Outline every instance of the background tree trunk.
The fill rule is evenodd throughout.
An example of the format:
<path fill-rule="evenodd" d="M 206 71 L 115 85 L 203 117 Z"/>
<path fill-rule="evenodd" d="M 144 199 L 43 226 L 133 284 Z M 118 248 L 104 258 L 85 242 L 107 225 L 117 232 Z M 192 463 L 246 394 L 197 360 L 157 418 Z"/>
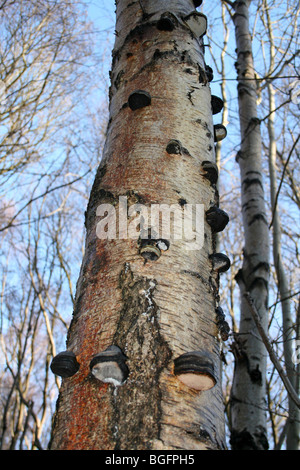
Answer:
<path fill-rule="evenodd" d="M 283 336 L 282 334 L 284 353 L 284 358 L 287 375 L 292 385 L 296 390 L 297 377 L 296 368 L 293 362 L 293 344 L 295 333 L 294 325 L 291 311 L 290 298 L 291 292 L 282 259 L 281 250 L 281 225 L 276 200 L 277 189 L 276 176 L 276 159 L 277 149 L 275 131 L 275 94 L 273 86 L 269 82 L 268 87 L 270 116 L 268 120 L 269 142 L 269 169 L 270 179 L 271 199 L 273 234 L 273 260 L 277 278 L 279 291 L 281 300 L 283 325 Z M 286 444 L 288 450 L 298 450 L 299 446 L 299 411 L 293 401 L 289 398 L 289 415 Z"/>
<path fill-rule="evenodd" d="M 235 28 L 237 52 L 238 93 L 241 139 L 241 148 L 237 155 L 241 176 L 242 209 L 244 233 L 244 256 L 242 269 L 238 273 L 236 277 L 241 291 L 241 309 L 239 333 L 235 337 L 234 351 L 235 357 L 235 367 L 233 384 L 231 392 L 231 441 L 232 449 L 255 450 L 265 450 L 268 446 L 266 424 L 266 391 L 265 387 L 266 369 L 266 350 L 258 334 L 250 312 L 243 296 L 244 292 L 249 292 L 259 313 L 261 322 L 266 331 L 268 326 L 268 313 L 269 242 L 268 225 L 265 210 L 261 160 L 261 145 L 260 124 L 257 117 L 255 73 L 253 63 L 251 38 L 249 30 L 249 9 L 250 1 L 236 1 L 233 5 L 235 12 L 233 17 Z"/>
<path fill-rule="evenodd" d="M 273 239 L 272 243 L 273 253 L 273 261 L 276 273 L 279 293 L 281 301 L 282 315 L 283 343 L 284 359 L 287 376 L 293 387 L 297 390 L 297 372 L 295 364 L 293 362 L 293 343 L 295 332 L 291 309 L 291 301 L 290 299 L 291 291 L 285 270 L 282 257 L 281 240 L 281 224 L 277 201 L 277 173 L 276 169 L 277 149 L 275 127 L 276 106 L 275 99 L 275 91 L 271 81 L 267 82 L 269 105 L 268 130 L 269 144 L 268 160 L 269 164 L 270 188 L 270 194 L 272 213 L 272 219 Z M 299 420 L 300 416 L 299 411 L 293 400 L 289 397 L 289 416 L 287 424 L 286 441 L 286 446 L 287 450 L 299 450 Z M 275 68 L 275 60 L 276 54 L 273 29 L 268 2 L 265 0 L 264 4 L 266 15 L 266 21 L 270 46 L 270 62 L 269 73 L 271 76 Z"/>
<path fill-rule="evenodd" d="M 86 213 L 86 249 L 78 282 L 73 318 L 68 335 L 67 348 L 75 354 L 81 369 L 72 377 L 63 379 L 57 406 L 50 449 L 224 449 L 224 413 L 221 383 L 220 340 L 216 317 L 218 303 L 219 272 L 209 256 L 215 252 L 214 235 L 206 220 L 203 249 L 187 250 L 187 240 L 170 240 L 170 247 L 155 261 L 145 261 L 139 251 L 138 241 L 117 230 L 116 238 L 109 240 L 98 239 L 95 230 L 100 218 L 96 216 L 97 207 L 104 203 L 112 204 L 118 215 L 120 207 L 119 196 L 126 196 L 129 204 L 174 204 L 182 212 L 185 204 L 204 204 L 204 212 L 219 202 L 215 184 L 202 165 L 203 161 L 214 162 L 214 138 L 210 89 L 205 70 L 203 42 L 191 30 L 184 18 L 194 10 L 194 3 L 190 0 L 162 2 L 118 0 L 117 5 L 116 34 L 112 65 L 110 97 L 110 117 L 104 154 L 95 179 Z M 217 384 L 209 390 L 200 392 L 183 384 L 174 374 L 174 359 L 186 352 L 204 351 L 212 360 Z M 129 376 L 121 387 L 99 381 L 90 374 L 90 360 L 97 354 L 112 345 L 118 346 L 126 356 Z M 129 95 L 136 90 L 144 90 L 151 99 L 150 105 L 134 110 L 128 104 Z M 172 138 L 182 143 L 170 153 L 166 150 Z"/>

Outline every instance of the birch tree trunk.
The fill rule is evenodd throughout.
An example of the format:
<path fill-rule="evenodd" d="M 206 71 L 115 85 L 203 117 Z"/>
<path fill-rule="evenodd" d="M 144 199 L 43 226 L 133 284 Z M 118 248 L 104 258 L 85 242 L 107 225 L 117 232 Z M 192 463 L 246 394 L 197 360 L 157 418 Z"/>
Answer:
<path fill-rule="evenodd" d="M 271 199 L 273 234 L 273 256 L 281 302 L 283 325 L 283 333 L 282 337 L 283 343 L 285 364 L 287 375 L 292 385 L 296 390 L 297 374 L 295 365 L 293 362 L 293 344 L 295 332 L 293 319 L 291 314 L 290 297 L 291 292 L 282 259 L 281 248 L 281 226 L 276 201 L 277 188 L 276 177 L 276 159 L 277 149 L 275 131 L 275 94 L 273 86 L 270 82 L 268 85 L 269 105 L 270 115 L 268 119 L 269 147 L 269 171 L 270 177 Z M 299 450 L 299 411 L 293 400 L 289 397 L 289 415 L 287 431 L 286 446 L 287 450 Z"/>
<path fill-rule="evenodd" d="M 104 154 L 95 179 L 86 213 L 86 249 L 77 286 L 76 305 L 67 340 L 74 376 L 63 378 L 55 416 L 50 449 L 72 450 L 111 449 L 130 450 L 159 449 L 224 449 L 224 414 L 221 384 L 220 339 L 216 310 L 219 306 L 218 292 L 220 271 L 229 267 L 227 260 L 215 255 L 214 231 L 203 215 L 219 202 L 216 188 L 217 170 L 214 164 L 214 133 L 212 113 L 218 111 L 212 98 L 206 73 L 202 37 L 206 17 L 196 14 L 195 7 L 201 3 L 190 0 L 147 1 L 117 0 L 116 35 L 111 73 L 110 116 Z M 204 226 L 203 248 L 194 250 L 186 239 L 172 237 L 157 244 L 139 240 L 124 230 L 124 223 L 137 224 L 132 204 L 147 206 L 156 204 L 172 205 L 176 214 L 183 214 L 188 204 L 204 206 L 201 222 Z M 104 383 L 105 366 L 119 373 L 119 383 Z M 107 227 L 109 239 L 99 237 L 100 212 Z M 119 222 L 115 235 L 113 227 L 115 213 Z M 109 365 L 103 362 L 108 355 L 111 360 Z M 138 219 L 142 228 L 146 219 Z M 104 202 L 108 211 L 101 213 Z"/>
<path fill-rule="evenodd" d="M 267 331 L 268 321 L 267 311 L 268 301 L 269 254 L 269 244 L 268 223 L 266 218 L 261 163 L 261 139 L 259 122 L 257 115 L 255 76 L 253 62 L 251 37 L 249 30 L 249 11 L 250 1 L 235 1 L 233 5 L 235 12 L 233 17 L 235 28 L 237 52 L 238 93 L 241 139 L 241 148 L 237 155 L 241 176 L 242 209 L 244 233 L 244 252 L 243 265 L 236 277 L 240 288 L 241 298 L 240 327 L 234 346 L 235 362 L 235 368 L 231 396 L 231 441 L 232 449 L 253 450 L 264 450 L 268 448 L 266 425 L 266 391 L 265 387 L 266 367 L 266 351 L 257 331 L 243 293 L 249 292 L 259 313 L 262 325 Z"/>

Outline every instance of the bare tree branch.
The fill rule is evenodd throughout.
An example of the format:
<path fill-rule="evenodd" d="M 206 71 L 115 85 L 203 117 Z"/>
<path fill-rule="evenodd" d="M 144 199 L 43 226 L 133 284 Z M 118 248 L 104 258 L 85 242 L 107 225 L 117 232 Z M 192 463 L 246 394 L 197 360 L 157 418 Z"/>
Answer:
<path fill-rule="evenodd" d="M 275 202 L 273 210 L 272 217 L 271 221 L 269 225 L 269 228 L 271 228 L 273 223 L 274 217 L 274 216 L 278 202 L 278 200 L 281 188 L 283 183 L 286 170 L 287 167 L 289 163 L 289 161 L 298 142 L 300 138 L 300 133 L 294 142 L 292 147 L 290 151 L 286 161 L 284 167 L 281 177 L 280 181 L 276 195 Z"/>
<path fill-rule="evenodd" d="M 255 323 L 258 331 L 269 354 L 270 359 L 275 367 L 282 380 L 289 395 L 299 409 L 300 409 L 300 400 L 290 381 L 287 376 L 276 355 L 272 347 L 267 335 L 264 330 L 262 326 L 258 312 L 254 304 L 253 300 L 248 292 L 244 293 L 244 297 L 249 305 L 249 309 L 251 313 Z"/>

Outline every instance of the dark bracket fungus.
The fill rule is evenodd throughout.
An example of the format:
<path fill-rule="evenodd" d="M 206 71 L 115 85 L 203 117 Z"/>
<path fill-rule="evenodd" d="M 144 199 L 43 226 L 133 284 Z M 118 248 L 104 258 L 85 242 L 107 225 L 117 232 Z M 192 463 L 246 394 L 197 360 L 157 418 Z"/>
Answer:
<path fill-rule="evenodd" d="M 218 179 L 218 169 L 217 165 L 213 162 L 209 161 L 203 161 L 202 163 L 202 167 L 205 172 L 204 177 L 208 179 L 211 183 L 212 184 L 216 184 Z"/>
<path fill-rule="evenodd" d="M 77 373 L 80 367 L 79 363 L 77 361 L 76 357 L 74 353 L 70 351 L 63 351 L 56 355 L 53 359 L 50 366 L 51 371 L 56 375 L 61 376 L 59 377 L 66 378 L 71 377 Z"/>
<path fill-rule="evenodd" d="M 226 138 L 227 134 L 227 131 L 225 126 L 221 124 L 218 124 L 214 125 L 214 140 L 215 142 L 219 142 Z"/>
<path fill-rule="evenodd" d="M 213 232 L 216 233 L 223 231 L 227 225 L 229 221 L 229 217 L 227 213 L 221 209 L 216 206 L 212 206 L 207 212 L 206 210 L 206 220 L 208 224 L 209 224 Z"/>
<path fill-rule="evenodd" d="M 188 387 L 200 391 L 210 390 L 216 383 L 216 379 L 214 369 L 214 364 L 211 358 L 206 352 L 198 351 L 194 351 L 192 352 L 188 352 L 180 356 L 174 360 L 174 373 L 180 381 Z"/>
<path fill-rule="evenodd" d="M 223 310 L 220 306 L 216 308 L 217 321 L 224 321 L 225 319 L 225 315 Z"/>
<path fill-rule="evenodd" d="M 219 273 L 224 272 L 225 272 L 230 268 L 231 264 L 230 260 L 229 259 L 225 254 L 221 253 L 214 253 L 216 254 L 212 254 L 208 257 L 211 259 L 213 265 L 213 269 Z"/>
<path fill-rule="evenodd" d="M 230 331 L 230 328 L 228 324 L 225 319 L 225 315 L 222 308 L 221 307 L 217 307 L 216 312 L 217 325 L 221 338 L 224 342 L 228 340 Z"/>
<path fill-rule="evenodd" d="M 194 6 L 196 8 L 200 6 L 201 6 L 203 0 L 193 0 Z"/>
<path fill-rule="evenodd" d="M 126 357 L 118 346 L 113 345 L 108 347 L 105 351 L 99 353 L 93 357 L 90 363 L 90 369 L 93 376 L 98 380 L 105 383 L 109 383 L 115 386 L 119 386 L 123 384 L 127 378 L 129 373 L 128 367 L 125 362 L 127 358 Z"/>
<path fill-rule="evenodd" d="M 205 70 L 208 82 L 211 82 L 212 81 L 214 77 L 213 73 L 213 69 L 210 66 L 206 65 L 205 68 Z"/>
<path fill-rule="evenodd" d="M 183 151 L 181 142 L 178 140 L 173 139 L 169 141 L 167 145 L 166 150 L 169 154 L 176 154 L 181 155 Z"/>
<path fill-rule="evenodd" d="M 206 33 L 207 29 L 207 18 L 204 14 L 199 12 L 194 11 L 188 15 L 184 18 L 185 23 L 186 23 L 193 34 L 196 38 L 200 38 Z"/>
<path fill-rule="evenodd" d="M 176 26 L 177 20 L 175 16 L 169 12 L 164 12 L 166 13 L 163 13 L 157 23 L 157 29 L 161 31 L 173 31 Z"/>
<path fill-rule="evenodd" d="M 223 322 L 218 324 L 219 333 L 223 342 L 227 341 L 229 337 L 230 329 L 230 328 L 227 322 L 225 321 Z"/>
<path fill-rule="evenodd" d="M 220 113 L 223 108 L 224 104 L 222 99 L 212 94 L 211 99 L 212 112 L 214 115 Z"/>
<path fill-rule="evenodd" d="M 142 246 L 140 249 L 140 253 L 142 257 L 146 260 L 155 261 L 161 256 L 161 250 L 155 245 L 157 244 L 152 244 L 148 242 L 147 245 Z"/>
<path fill-rule="evenodd" d="M 162 239 L 141 239 L 139 240 L 140 252 L 141 256 L 146 260 L 155 261 L 161 256 L 161 251 L 165 251 L 169 249 L 170 244 L 168 240 Z"/>
<path fill-rule="evenodd" d="M 150 94 L 146 91 L 142 90 L 134 90 L 130 95 L 128 99 L 128 104 L 131 110 L 136 110 L 142 108 L 151 104 L 151 98 Z"/>

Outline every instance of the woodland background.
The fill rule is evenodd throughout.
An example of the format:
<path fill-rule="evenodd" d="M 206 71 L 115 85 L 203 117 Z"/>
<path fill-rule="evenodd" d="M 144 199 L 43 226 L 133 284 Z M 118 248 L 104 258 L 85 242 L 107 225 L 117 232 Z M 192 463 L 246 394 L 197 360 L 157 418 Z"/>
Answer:
<path fill-rule="evenodd" d="M 1 449 L 46 449 L 50 435 L 51 424 L 60 382 L 50 371 L 49 366 L 54 355 L 65 347 L 68 326 L 71 319 L 77 280 L 84 250 L 84 216 L 91 188 L 104 144 L 108 112 L 109 73 L 114 36 L 114 2 L 106 0 L 100 2 L 53 0 L 0 0 L 0 313 L 0 435 Z M 269 337 L 274 351 L 284 366 L 283 345 L 282 301 L 288 301 L 293 321 L 293 363 L 299 374 L 300 342 L 299 210 L 300 206 L 299 179 L 299 114 L 300 108 L 298 0 L 252 0 L 250 9 L 258 109 L 263 145 L 264 186 L 268 209 L 271 249 L 281 251 L 284 272 L 288 285 L 284 300 L 280 292 L 282 278 L 271 263 L 269 302 Z M 234 27 L 230 14 L 230 1 L 203 1 L 201 9 L 208 18 L 208 31 L 204 41 L 206 61 L 214 70 L 214 79 L 211 83 L 212 93 L 223 98 L 225 105 L 222 113 L 215 117 L 215 123 L 223 122 L 227 129 L 227 138 L 217 145 L 216 156 L 220 169 L 220 188 L 221 205 L 230 216 L 230 223 L 218 242 L 231 259 L 231 269 L 221 277 L 221 302 L 232 331 L 231 336 L 224 347 L 224 366 L 223 383 L 225 413 L 228 405 L 233 373 L 233 358 L 230 345 L 239 325 L 239 291 L 235 277 L 241 265 L 243 249 L 243 233 L 240 202 L 240 177 L 236 156 L 240 148 Z M 280 377 L 270 360 L 267 375 L 267 407 L 270 449 L 284 449 L 285 426 L 288 418 L 287 394 Z M 280 222 L 281 236 L 273 236 L 275 210 Z M 270 148 L 275 145 L 275 160 L 270 157 Z M 230 433 L 230 423 L 227 418 L 228 437 Z"/>

